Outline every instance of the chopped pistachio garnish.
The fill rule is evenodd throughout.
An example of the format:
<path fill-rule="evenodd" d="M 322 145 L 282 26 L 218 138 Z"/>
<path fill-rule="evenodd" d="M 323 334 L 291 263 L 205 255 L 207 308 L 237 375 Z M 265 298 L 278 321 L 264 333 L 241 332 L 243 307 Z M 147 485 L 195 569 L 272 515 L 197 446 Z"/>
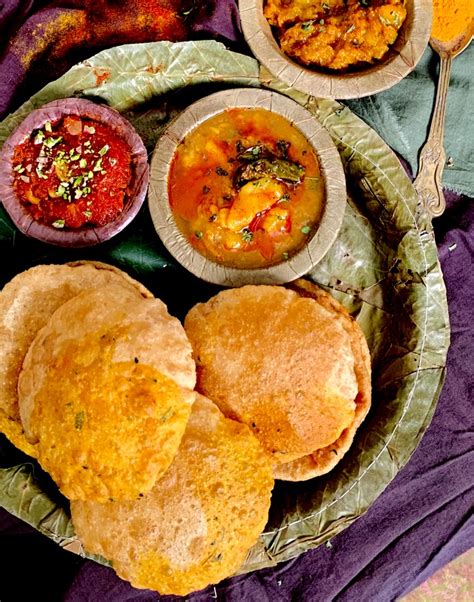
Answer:
<path fill-rule="evenodd" d="M 91 218 L 92 216 L 92 212 L 88 210 L 84 210 L 86 211 L 83 211 L 83 215 L 88 218 Z"/>
<path fill-rule="evenodd" d="M 59 229 L 64 228 L 65 224 L 65 220 L 61 219 L 57 219 L 59 220 L 54 221 L 52 225 L 54 227 Z"/>
<path fill-rule="evenodd" d="M 87 160 L 82 158 L 81 160 L 80 158 L 79 164 L 80 168 L 85 168 L 87 165 Z"/>
<path fill-rule="evenodd" d="M 51 133 L 52 131 L 52 127 L 50 122 L 48 121 L 44 124 L 44 128 L 46 132 Z"/>
<path fill-rule="evenodd" d="M 93 168 L 93 171 L 96 172 L 100 171 L 103 169 L 102 166 L 102 158 L 99 158 L 95 164 Z"/>
<path fill-rule="evenodd" d="M 41 144 L 43 141 L 45 137 L 45 135 L 43 131 L 41 130 L 39 130 L 36 135 L 34 140 L 34 144 Z"/>
<path fill-rule="evenodd" d="M 201 231 L 196 231 L 195 234 L 196 238 L 201 239 L 203 236 L 203 232 Z"/>
<path fill-rule="evenodd" d="M 305 225 L 306 226 L 301 227 L 301 232 L 306 235 L 310 233 L 311 229 L 309 226 Z"/>
<path fill-rule="evenodd" d="M 14 167 L 14 171 L 21 174 L 22 173 L 26 170 L 25 169 L 21 164 L 19 164 Z"/>
<path fill-rule="evenodd" d="M 48 148 L 52 148 L 61 141 L 62 141 L 62 137 L 56 137 L 58 138 L 49 137 L 51 138 L 46 138 L 43 142 L 44 145 Z"/>
<path fill-rule="evenodd" d="M 43 179 L 47 179 L 47 177 L 38 166 L 35 170 L 38 176 L 39 177 Z"/>
<path fill-rule="evenodd" d="M 89 171 L 87 175 L 88 178 L 91 179 L 95 176 L 94 175 L 92 171 Z"/>
<path fill-rule="evenodd" d="M 62 185 L 64 184 L 60 184 L 58 187 L 56 192 L 59 196 L 63 196 L 66 191 L 66 188 Z"/>
<path fill-rule="evenodd" d="M 75 176 L 73 183 L 73 187 L 76 188 L 80 185 L 83 179 L 83 176 L 81 175 L 76 177 Z"/>
<path fill-rule="evenodd" d="M 99 151 L 99 155 L 101 156 L 105 155 L 108 151 L 110 147 L 106 143 Z"/>

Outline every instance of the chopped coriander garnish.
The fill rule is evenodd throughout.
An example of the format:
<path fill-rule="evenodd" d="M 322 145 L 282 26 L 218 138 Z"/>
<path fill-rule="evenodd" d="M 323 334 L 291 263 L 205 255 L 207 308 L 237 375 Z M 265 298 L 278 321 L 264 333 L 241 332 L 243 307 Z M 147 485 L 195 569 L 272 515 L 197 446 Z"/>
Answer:
<path fill-rule="evenodd" d="M 52 226 L 59 229 L 64 228 L 65 224 L 65 220 L 61 219 L 58 219 L 52 223 Z"/>
<path fill-rule="evenodd" d="M 76 430 L 81 430 L 83 426 L 85 417 L 85 411 L 81 411 L 75 414 L 75 426 Z"/>
<path fill-rule="evenodd" d="M 253 233 L 247 229 L 245 228 L 242 232 L 242 237 L 243 241 L 248 243 L 252 242 L 253 238 Z"/>
<path fill-rule="evenodd" d="M 306 226 L 301 227 L 301 232 L 306 235 L 310 233 L 311 229 L 309 226 L 305 225 Z"/>

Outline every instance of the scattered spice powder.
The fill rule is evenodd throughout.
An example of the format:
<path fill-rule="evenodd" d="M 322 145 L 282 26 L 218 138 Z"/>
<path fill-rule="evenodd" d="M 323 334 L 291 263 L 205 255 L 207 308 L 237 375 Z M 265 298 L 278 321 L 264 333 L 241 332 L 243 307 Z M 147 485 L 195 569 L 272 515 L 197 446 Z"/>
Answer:
<path fill-rule="evenodd" d="M 434 0 L 433 5 L 434 11 L 433 16 L 432 37 L 443 42 L 450 42 L 467 30 L 471 22 L 471 28 L 474 17 L 474 9 L 473 0 Z"/>

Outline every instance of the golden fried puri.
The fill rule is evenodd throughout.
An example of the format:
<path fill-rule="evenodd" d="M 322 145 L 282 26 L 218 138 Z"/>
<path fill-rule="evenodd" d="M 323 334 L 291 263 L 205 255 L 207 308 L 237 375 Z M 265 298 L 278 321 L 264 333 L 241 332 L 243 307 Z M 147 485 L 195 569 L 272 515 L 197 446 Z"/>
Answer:
<path fill-rule="evenodd" d="M 44 326 L 57 308 L 65 302 L 87 289 L 112 283 L 119 284 L 128 289 L 135 292 L 138 298 L 152 296 L 142 285 L 120 270 L 108 265 L 96 262 L 83 261 L 62 265 L 39 265 L 19 274 L 2 289 L 0 297 L 0 429 L 18 448 L 36 458 L 36 449 L 25 439 L 19 415 L 17 388 L 18 379 L 22 363 L 28 348 L 39 330 Z"/>
<path fill-rule="evenodd" d="M 85 499 L 104 501 L 110 499 L 132 499 L 148 491 L 169 466 L 181 440 L 194 401 L 195 369 L 190 345 L 179 321 L 169 315 L 165 305 L 157 299 L 140 297 L 136 292 L 117 285 L 110 285 L 87 291 L 74 297 L 59 307 L 33 341 L 25 357 L 18 385 L 20 412 L 26 435 L 30 441 L 38 441 L 38 460 L 51 475 L 63 493 L 71 499 Z"/>
<path fill-rule="evenodd" d="M 243 562 L 250 547 L 255 543 L 267 520 L 273 481 L 268 460 L 255 437 L 246 426 L 225 418 L 214 404 L 205 398 L 198 396 L 178 452 L 167 472 L 147 495 L 135 501 L 100 503 L 74 501 L 71 505 L 72 519 L 76 532 L 87 552 L 101 555 L 110 560 L 119 576 L 129 581 L 136 587 L 154 589 L 163 594 L 184 595 L 219 581 L 234 573 Z"/>
<path fill-rule="evenodd" d="M 335 442 L 304 457 L 285 464 L 279 464 L 274 466 L 274 474 L 275 478 L 284 480 L 297 481 L 305 480 L 325 474 L 334 468 L 351 446 L 356 432 L 369 411 L 371 403 L 371 363 L 369 350 L 363 333 L 357 322 L 351 318 L 345 309 L 332 297 L 326 291 L 301 278 L 290 286 L 302 296 L 309 296 L 333 313 L 333 318 L 341 324 L 350 337 L 352 350 L 354 357 L 354 370 L 358 386 L 358 393 L 355 399 L 356 406 L 354 419 L 350 426 L 346 428 Z"/>
<path fill-rule="evenodd" d="M 276 286 L 246 286 L 241 288 L 223 291 L 204 304 L 199 304 L 192 308 L 185 319 L 185 329 L 192 344 L 198 371 L 198 390 L 213 400 L 226 415 L 250 426 L 276 464 L 285 463 L 304 457 L 335 442 L 355 421 L 358 384 L 354 367 L 355 362 L 350 335 L 339 320 L 335 320 L 335 311 L 312 299 L 303 297 L 295 291 Z"/>

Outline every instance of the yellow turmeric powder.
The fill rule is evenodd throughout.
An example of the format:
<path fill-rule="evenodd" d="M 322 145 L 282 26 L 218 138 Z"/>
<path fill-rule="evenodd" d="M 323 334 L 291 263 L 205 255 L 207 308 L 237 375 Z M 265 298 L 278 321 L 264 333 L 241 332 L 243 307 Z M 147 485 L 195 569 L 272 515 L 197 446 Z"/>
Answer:
<path fill-rule="evenodd" d="M 472 24 L 474 17 L 474 0 L 433 0 L 433 23 L 431 37 L 444 42 L 449 42 L 467 30 Z"/>

